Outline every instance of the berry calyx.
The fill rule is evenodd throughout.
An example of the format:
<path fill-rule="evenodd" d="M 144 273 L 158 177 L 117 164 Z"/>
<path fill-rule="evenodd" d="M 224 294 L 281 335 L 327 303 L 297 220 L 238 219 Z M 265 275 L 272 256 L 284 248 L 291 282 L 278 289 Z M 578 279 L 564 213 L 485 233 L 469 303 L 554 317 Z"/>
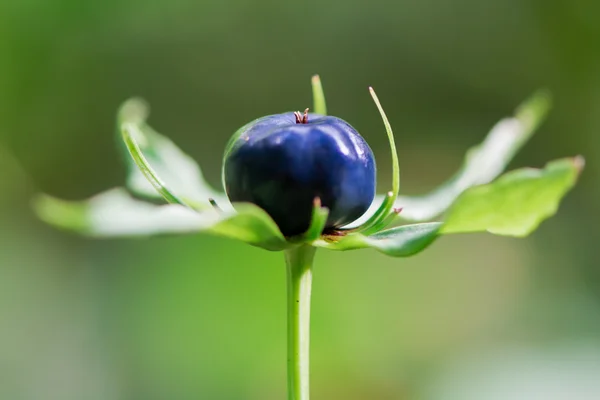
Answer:
<path fill-rule="evenodd" d="M 302 114 L 298 111 L 294 112 L 294 115 L 296 120 L 296 124 L 307 124 L 308 122 L 308 114 L 309 108 L 306 108 L 303 114 Z"/>

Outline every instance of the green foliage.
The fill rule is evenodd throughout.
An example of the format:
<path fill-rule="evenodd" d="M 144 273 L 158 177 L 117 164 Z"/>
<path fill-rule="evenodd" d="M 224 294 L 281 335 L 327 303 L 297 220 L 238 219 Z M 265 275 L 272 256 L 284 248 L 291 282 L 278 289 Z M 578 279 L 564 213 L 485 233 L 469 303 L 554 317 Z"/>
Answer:
<path fill-rule="evenodd" d="M 521 237 L 529 234 L 544 220 L 556 212 L 561 199 L 574 185 L 583 166 L 583 161 L 580 157 L 573 159 L 564 159 L 551 162 L 542 170 L 527 168 L 517 170 L 507 173 L 493 183 L 470 188 L 460 195 L 448 212 L 445 221 L 406 225 L 382 231 L 371 236 L 355 233 L 346 236 L 337 241 L 321 240 L 315 245 L 334 250 L 349 250 L 363 248 L 373 248 L 385 254 L 400 257 L 409 256 L 420 252 L 441 235 L 453 233 L 488 232 L 500 235 Z"/>
<path fill-rule="evenodd" d="M 514 117 L 503 119 L 494 126 L 482 143 L 468 150 L 462 166 L 450 179 L 429 193 L 419 196 L 401 196 L 396 199 L 395 206 L 403 208 L 400 218 L 406 221 L 418 222 L 430 220 L 437 217 L 446 211 L 461 193 L 470 187 L 491 182 L 502 173 L 514 156 L 533 134 L 546 117 L 550 108 L 551 102 L 550 95 L 545 91 L 538 91 L 517 108 Z M 382 196 L 378 201 L 384 201 Z"/>
<path fill-rule="evenodd" d="M 393 167 L 392 190 L 374 202 L 373 211 L 363 217 L 364 223 L 359 222 L 346 231 L 322 235 L 328 212 L 316 198 L 311 226 L 305 234 L 295 238 L 285 238 L 267 213 L 253 204 L 230 204 L 225 194 L 214 190 L 204 180 L 197 164 L 171 141 L 153 130 L 146 122 L 149 110 L 141 100 L 133 99 L 124 104 L 118 113 L 118 130 L 128 153 L 129 173 L 125 188 L 113 189 L 83 202 L 69 202 L 42 195 L 35 202 L 35 208 L 42 219 L 55 226 L 93 236 L 104 237 L 204 232 L 239 240 L 270 250 L 285 250 L 306 243 L 319 247 L 335 250 L 371 248 L 391 256 L 406 257 L 420 252 L 442 234 L 486 231 L 500 235 L 525 236 L 534 230 L 542 221 L 555 213 L 562 198 L 574 185 L 583 166 L 583 158 L 565 159 L 552 162 L 543 170 L 521 169 L 508 173 L 492 183 L 543 120 L 550 106 L 550 96 L 544 92 L 537 93 L 519 107 L 513 117 L 502 120 L 493 128 L 482 144 L 469 150 L 462 168 L 448 181 L 427 195 L 416 197 L 398 197 L 400 186 L 399 166 L 392 129 L 374 91 L 369 89 L 383 120 L 392 151 Z M 325 99 L 320 79 L 316 75 L 312 80 L 315 112 L 326 113 Z M 402 220 L 427 221 L 448 211 L 444 221 L 406 225 L 383 230 L 398 214 L 400 207 Z M 134 198 L 128 191 L 138 197 L 155 200 L 161 199 L 172 204 L 156 205 Z"/>

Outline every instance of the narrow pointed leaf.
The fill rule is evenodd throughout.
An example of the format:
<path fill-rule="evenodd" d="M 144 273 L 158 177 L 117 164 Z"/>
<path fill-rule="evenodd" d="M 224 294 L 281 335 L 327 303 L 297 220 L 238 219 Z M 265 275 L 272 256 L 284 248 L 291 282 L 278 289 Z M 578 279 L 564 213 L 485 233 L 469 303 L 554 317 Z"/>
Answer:
<path fill-rule="evenodd" d="M 169 202 L 189 205 L 194 208 L 206 209 L 210 207 L 209 198 L 216 199 L 221 207 L 230 208 L 229 202 L 224 194 L 214 190 L 203 178 L 200 168 L 194 160 L 182 151 L 169 139 L 153 130 L 146 122 L 148 111 L 146 103 L 138 99 L 131 99 L 124 103 L 119 112 L 118 121 L 118 129 L 130 154 L 125 157 L 128 167 L 127 187 L 134 193 L 140 196 L 150 198 L 159 198 L 163 197 Z"/>
<path fill-rule="evenodd" d="M 319 75 L 314 75 L 311 80 L 313 96 L 313 111 L 317 114 L 323 115 L 327 115 L 327 109 L 326 104 L 325 97 L 321 81 Z"/>
<path fill-rule="evenodd" d="M 583 157 L 558 160 L 551 162 L 543 169 L 524 168 L 509 172 L 491 184 L 474 187 L 464 192 L 451 207 L 440 233 L 453 233 L 487 231 L 495 234 L 522 237 L 527 235 L 537 228 L 541 222 L 556 213 L 561 199 L 575 184 L 583 165 Z"/>
<path fill-rule="evenodd" d="M 94 237 L 131 237 L 164 234 L 181 234 L 203 232 L 240 240 L 268 250 L 281 250 L 289 247 L 274 222 L 262 209 L 250 204 L 242 204 L 236 205 L 237 212 L 224 212 L 220 213 L 213 209 L 200 213 L 178 204 L 156 205 L 141 201 L 132 197 L 124 188 L 108 190 L 85 201 L 65 201 L 46 195 L 39 195 L 34 202 L 34 208 L 41 219 L 56 227 Z"/>
<path fill-rule="evenodd" d="M 384 124 L 390 147 L 392 160 L 392 190 L 386 194 L 383 199 L 379 201 L 380 205 L 373 214 L 362 223 L 354 223 L 349 226 L 350 230 L 354 227 L 358 226 L 359 231 L 366 235 L 377 232 L 379 227 L 383 224 L 384 221 L 388 221 L 394 207 L 394 202 L 398 196 L 400 188 L 400 170 L 396 146 L 392 129 L 384 110 L 373 88 L 369 86 L 369 91 L 378 110 Z M 372 204 L 377 204 L 377 199 Z"/>

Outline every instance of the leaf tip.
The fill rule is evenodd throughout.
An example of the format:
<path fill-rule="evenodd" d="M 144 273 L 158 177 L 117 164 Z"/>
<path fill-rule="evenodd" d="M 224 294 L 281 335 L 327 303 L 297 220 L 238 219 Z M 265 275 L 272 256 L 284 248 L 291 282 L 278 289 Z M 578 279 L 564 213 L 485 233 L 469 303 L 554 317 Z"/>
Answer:
<path fill-rule="evenodd" d="M 43 193 L 34 196 L 31 201 L 31 205 L 34 211 L 40 219 L 46 222 L 50 219 L 52 215 L 51 211 L 53 207 L 59 200 L 53 197 Z"/>
<path fill-rule="evenodd" d="M 572 161 L 574 166 L 579 174 L 582 172 L 585 166 L 585 159 L 582 155 L 578 155 L 578 156 L 573 157 Z"/>
<path fill-rule="evenodd" d="M 329 212 L 329 208 L 322 205 L 322 201 L 320 197 L 319 198 L 318 196 L 314 198 L 313 203 L 313 207 L 315 210 L 319 210 L 323 213 L 327 213 Z"/>
<path fill-rule="evenodd" d="M 323 206 L 322 201 L 320 198 L 321 197 L 315 197 L 314 202 L 314 208 L 318 210 L 320 210 L 323 215 L 327 214 L 327 217 L 330 210 L 329 207 L 327 207 Z"/>
<path fill-rule="evenodd" d="M 59 199 L 43 193 L 35 196 L 31 202 L 32 207 L 39 219 L 48 224 L 60 228 L 82 231 L 87 230 L 87 222 L 85 216 L 85 205 L 80 203 L 71 202 Z"/>
<path fill-rule="evenodd" d="M 552 95 L 549 89 L 543 88 L 536 91 L 519 106 L 515 112 L 516 118 L 531 129 L 535 129 L 539 125 L 549 112 L 552 106 Z"/>
<path fill-rule="evenodd" d="M 129 122 L 139 124 L 145 121 L 148 117 L 150 112 L 150 108 L 148 103 L 143 98 L 139 97 L 132 97 L 124 102 L 120 107 L 118 113 L 118 118 L 120 123 Z"/>
<path fill-rule="evenodd" d="M 327 115 L 327 109 L 325 97 L 320 77 L 318 74 L 312 76 L 311 82 L 313 95 L 313 108 L 315 113 L 323 115 Z"/>

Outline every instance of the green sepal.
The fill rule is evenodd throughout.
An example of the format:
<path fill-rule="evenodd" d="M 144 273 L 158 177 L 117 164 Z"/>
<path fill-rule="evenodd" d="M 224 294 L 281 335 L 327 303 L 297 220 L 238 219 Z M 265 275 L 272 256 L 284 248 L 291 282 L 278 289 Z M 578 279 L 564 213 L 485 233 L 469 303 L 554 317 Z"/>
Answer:
<path fill-rule="evenodd" d="M 329 209 L 321 206 L 321 201 L 319 198 L 315 198 L 313 207 L 313 211 L 310 225 L 308 231 L 300 236 L 300 241 L 306 243 L 310 243 L 314 241 L 319 239 L 325 227 L 329 213 Z"/>
<path fill-rule="evenodd" d="M 377 198 L 372 204 L 380 203 L 376 210 L 370 214 L 370 217 L 365 221 L 356 226 L 357 222 L 356 221 L 344 228 L 350 231 L 355 231 L 360 232 L 365 235 L 376 232 L 376 227 L 381 224 L 384 219 L 391 223 L 386 216 L 393 207 L 397 198 L 391 190 L 383 196 L 378 196 L 384 198 Z M 369 214 L 368 210 L 367 214 Z"/>
<path fill-rule="evenodd" d="M 369 86 L 369 91 L 383 121 L 391 151 L 392 163 L 392 190 L 386 194 L 381 204 L 370 218 L 365 222 L 358 226 L 357 230 L 361 232 L 365 235 L 369 235 L 378 231 L 383 228 L 385 223 L 391 222 L 390 215 L 397 215 L 391 211 L 394 209 L 394 202 L 397 198 L 400 190 L 400 170 L 396 146 L 393 132 L 389 121 L 373 88 Z"/>

